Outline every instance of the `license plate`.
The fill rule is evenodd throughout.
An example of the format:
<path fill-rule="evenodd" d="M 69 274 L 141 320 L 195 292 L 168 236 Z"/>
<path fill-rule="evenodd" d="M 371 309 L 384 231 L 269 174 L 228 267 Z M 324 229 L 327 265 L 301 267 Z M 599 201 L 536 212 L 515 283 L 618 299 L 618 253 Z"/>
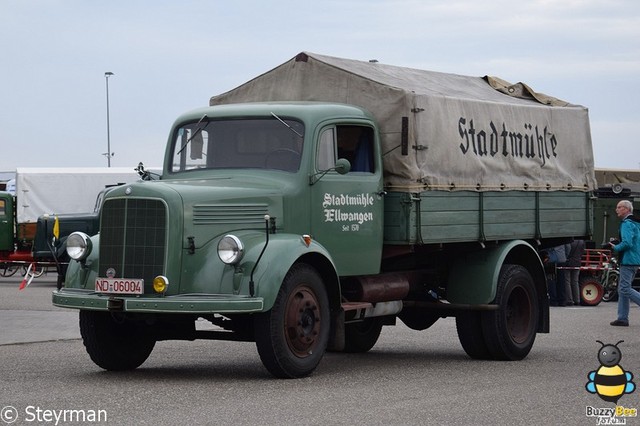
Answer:
<path fill-rule="evenodd" d="M 95 290 L 102 293 L 125 294 L 143 294 L 144 290 L 144 279 L 110 278 L 97 278 L 95 284 Z"/>

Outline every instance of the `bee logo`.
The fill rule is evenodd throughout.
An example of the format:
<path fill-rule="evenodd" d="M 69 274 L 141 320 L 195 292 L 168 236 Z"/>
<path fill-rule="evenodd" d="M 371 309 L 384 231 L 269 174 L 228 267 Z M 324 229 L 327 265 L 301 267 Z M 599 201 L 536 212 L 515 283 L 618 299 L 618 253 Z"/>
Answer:
<path fill-rule="evenodd" d="M 585 386 L 588 392 L 597 394 L 604 401 L 616 403 L 623 395 L 633 393 L 636 387 L 632 380 L 634 375 L 630 372 L 626 372 L 619 364 L 623 355 L 617 345 L 625 341 L 620 341 L 614 345 L 610 344 L 605 344 L 597 339 L 597 342 L 602 345 L 598 353 L 598 359 L 601 365 L 598 370 L 592 371 L 587 375 L 589 380 Z"/>

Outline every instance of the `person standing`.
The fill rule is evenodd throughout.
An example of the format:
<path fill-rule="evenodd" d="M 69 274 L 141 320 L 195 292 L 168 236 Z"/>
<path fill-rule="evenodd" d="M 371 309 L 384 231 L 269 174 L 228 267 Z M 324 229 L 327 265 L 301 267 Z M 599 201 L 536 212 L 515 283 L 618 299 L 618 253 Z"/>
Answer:
<path fill-rule="evenodd" d="M 577 239 L 570 243 L 567 258 L 567 265 L 570 269 L 564 270 L 567 298 L 567 305 L 570 299 L 573 305 L 580 305 L 580 299 L 579 278 L 581 262 L 584 249 L 584 240 Z"/>
<path fill-rule="evenodd" d="M 618 290 L 619 297 L 618 302 L 618 318 L 609 324 L 613 326 L 629 326 L 628 318 L 630 301 L 632 301 L 640 306 L 640 293 L 632 288 L 632 283 L 636 273 L 640 265 L 640 223 L 633 215 L 633 204 L 627 200 L 621 200 L 616 207 L 616 214 L 622 221 L 620 225 L 620 242 L 617 244 L 609 243 L 613 250 L 618 253 L 619 259 L 620 270 Z"/>
<path fill-rule="evenodd" d="M 546 263 L 552 268 L 548 277 L 548 292 L 550 300 L 550 306 L 566 306 L 565 282 L 562 267 L 565 266 L 566 260 L 566 252 L 565 245 L 559 245 L 546 250 L 547 258 Z"/>

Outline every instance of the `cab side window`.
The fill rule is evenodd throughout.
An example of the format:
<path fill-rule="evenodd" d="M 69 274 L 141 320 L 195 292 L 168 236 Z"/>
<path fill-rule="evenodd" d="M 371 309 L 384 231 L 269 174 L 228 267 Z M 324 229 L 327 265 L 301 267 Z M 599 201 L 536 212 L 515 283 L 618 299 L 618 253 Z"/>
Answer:
<path fill-rule="evenodd" d="M 351 164 L 351 172 L 360 172 L 375 173 L 374 150 L 374 144 L 373 129 L 369 127 L 359 126 L 338 126 L 337 133 L 338 157 L 347 159 Z"/>
<path fill-rule="evenodd" d="M 318 150 L 317 165 L 318 170 L 326 170 L 335 166 L 337 158 L 336 155 L 335 128 L 332 127 L 324 130 L 321 135 L 320 138 Z"/>
<path fill-rule="evenodd" d="M 319 143 L 317 165 L 318 170 L 326 170 L 334 167 L 337 159 L 342 158 L 347 159 L 351 165 L 351 172 L 375 173 L 374 148 L 374 134 L 372 128 L 363 126 L 347 125 L 340 125 L 338 126 L 325 129 L 321 134 Z"/>

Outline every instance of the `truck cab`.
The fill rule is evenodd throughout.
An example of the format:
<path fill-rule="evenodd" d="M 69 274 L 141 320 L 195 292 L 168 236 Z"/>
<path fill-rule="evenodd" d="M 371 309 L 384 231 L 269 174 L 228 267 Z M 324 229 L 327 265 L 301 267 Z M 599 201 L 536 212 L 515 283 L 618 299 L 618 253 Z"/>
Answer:
<path fill-rule="evenodd" d="M 311 354 L 318 345 L 323 353 L 329 341 L 329 324 L 335 324 L 341 312 L 339 276 L 377 274 L 380 270 L 383 233 L 383 178 L 377 128 L 371 116 L 359 107 L 335 104 L 307 103 L 270 103 L 198 109 L 177 118 L 167 145 L 164 174 L 159 180 L 134 183 L 115 188 L 106 195 L 100 220 L 100 234 L 77 241 L 77 234 L 66 241 L 76 261 L 70 264 L 64 288 L 52 295 L 55 305 L 85 309 L 80 313 L 93 321 L 98 310 L 127 317 L 148 312 L 155 322 L 153 341 L 166 338 L 164 325 L 175 335 L 191 338 L 194 332 L 184 319 L 203 316 L 234 331 L 239 338 L 248 334 L 246 323 L 270 324 L 268 313 L 285 298 L 288 304 L 304 300 L 302 315 L 305 330 L 317 328 L 321 317 L 325 323 L 318 338 L 305 336 L 290 344 Z M 296 356 L 289 361 L 294 365 L 283 368 L 273 361 L 264 361 L 276 375 L 307 375 L 310 364 L 316 365 L 319 359 Z M 293 281 L 287 295 L 282 296 L 282 282 Z M 300 285 L 300 275 L 315 285 Z M 258 347 L 270 347 L 272 342 L 258 342 Z M 166 314 L 184 314 L 182 322 L 174 323 L 179 316 Z M 320 318 L 311 308 L 320 309 Z"/>

